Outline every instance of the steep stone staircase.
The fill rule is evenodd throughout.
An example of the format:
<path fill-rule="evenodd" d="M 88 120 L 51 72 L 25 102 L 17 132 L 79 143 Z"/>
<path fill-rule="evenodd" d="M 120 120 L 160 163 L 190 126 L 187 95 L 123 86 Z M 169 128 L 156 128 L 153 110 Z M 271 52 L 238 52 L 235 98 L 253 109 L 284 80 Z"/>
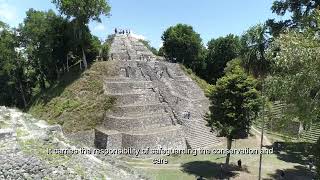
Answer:
<path fill-rule="evenodd" d="M 116 35 L 112 44 L 110 52 L 112 60 L 116 62 L 117 76 L 105 78 L 104 87 L 105 94 L 116 97 L 116 106 L 111 110 L 106 113 L 105 119 L 101 126 L 96 128 L 95 133 L 95 146 L 102 148 L 122 148 L 126 147 L 139 148 L 156 148 L 160 147 L 165 148 L 196 148 L 213 146 L 220 141 L 215 132 L 211 132 L 204 119 L 204 115 L 208 111 L 209 103 L 202 90 L 187 76 L 184 73 L 178 64 L 171 63 L 157 60 L 161 57 L 155 56 L 152 52 L 137 39 L 126 35 Z"/>
<path fill-rule="evenodd" d="M 308 125 L 307 129 L 303 130 L 300 136 L 299 133 L 299 128 L 300 124 L 299 121 L 291 121 L 286 127 L 279 130 L 279 128 L 277 127 L 272 127 L 277 123 L 276 121 L 281 119 L 284 115 L 284 110 L 287 106 L 285 104 L 279 101 L 274 101 L 270 110 L 266 109 L 265 111 L 266 117 L 265 127 L 267 131 L 278 133 L 276 132 L 285 133 L 290 133 L 291 136 L 300 140 L 300 141 L 307 142 L 315 143 L 319 138 L 320 136 L 320 123 L 315 123 Z M 262 123 L 261 119 L 258 119 L 254 124 L 257 128 L 261 129 L 262 125 Z M 270 115 L 273 121 L 268 120 L 269 117 L 270 119 Z"/>
<path fill-rule="evenodd" d="M 304 142 L 309 142 L 313 143 L 317 142 L 318 138 L 319 140 L 320 134 L 320 123 L 315 123 L 311 125 L 309 129 L 302 133 L 301 140 L 306 141 Z"/>

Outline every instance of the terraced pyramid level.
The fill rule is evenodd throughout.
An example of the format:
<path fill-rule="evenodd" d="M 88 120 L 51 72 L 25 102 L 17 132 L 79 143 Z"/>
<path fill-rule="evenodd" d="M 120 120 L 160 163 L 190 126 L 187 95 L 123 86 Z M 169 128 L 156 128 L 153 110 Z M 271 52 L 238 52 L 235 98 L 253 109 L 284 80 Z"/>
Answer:
<path fill-rule="evenodd" d="M 126 35 L 116 35 L 111 46 L 110 56 L 115 63 L 117 76 L 105 78 L 104 83 L 104 91 L 107 95 L 116 97 L 116 106 L 106 113 L 104 121 L 101 125 L 95 129 L 95 145 L 99 148 L 117 149 L 130 147 L 139 149 L 148 147 L 153 148 L 196 148 L 213 146 L 220 141 L 214 132 L 210 132 L 210 128 L 205 125 L 204 115 L 208 111 L 209 103 L 203 92 L 196 83 L 186 76 L 178 64 L 163 61 L 155 55 L 137 39 Z"/>

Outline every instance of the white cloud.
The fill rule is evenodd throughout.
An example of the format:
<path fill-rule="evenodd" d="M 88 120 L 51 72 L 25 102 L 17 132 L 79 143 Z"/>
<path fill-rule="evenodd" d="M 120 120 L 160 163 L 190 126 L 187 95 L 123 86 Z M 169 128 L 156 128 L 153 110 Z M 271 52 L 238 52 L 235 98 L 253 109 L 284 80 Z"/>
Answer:
<path fill-rule="evenodd" d="M 0 0 L 0 18 L 1 20 L 6 22 L 6 23 L 10 24 L 14 21 L 16 21 L 17 17 L 17 11 L 15 7 L 9 4 L 7 0 Z"/>
<path fill-rule="evenodd" d="M 105 31 L 106 29 L 106 28 L 103 24 L 99 24 L 97 25 L 92 29 L 97 32 Z"/>

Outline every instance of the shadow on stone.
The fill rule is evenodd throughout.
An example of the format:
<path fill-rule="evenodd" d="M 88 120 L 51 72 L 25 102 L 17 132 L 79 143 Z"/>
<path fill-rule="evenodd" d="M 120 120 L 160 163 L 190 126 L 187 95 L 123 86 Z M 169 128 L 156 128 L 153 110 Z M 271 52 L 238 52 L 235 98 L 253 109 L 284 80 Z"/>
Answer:
<path fill-rule="evenodd" d="M 233 178 L 237 176 L 240 173 L 235 171 L 240 171 L 240 168 L 237 166 L 232 164 L 228 166 L 224 164 L 220 163 L 216 163 L 208 161 L 195 161 L 193 162 L 189 162 L 185 164 L 182 165 L 182 171 L 196 176 L 201 176 L 205 178 L 224 179 Z M 241 170 L 249 173 L 249 172 L 246 166 L 243 166 Z"/>

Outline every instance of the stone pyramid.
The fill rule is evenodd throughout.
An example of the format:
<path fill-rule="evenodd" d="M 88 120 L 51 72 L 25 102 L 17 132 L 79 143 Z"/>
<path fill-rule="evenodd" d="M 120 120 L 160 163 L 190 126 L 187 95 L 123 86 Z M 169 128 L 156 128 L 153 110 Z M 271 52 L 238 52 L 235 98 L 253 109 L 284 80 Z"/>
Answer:
<path fill-rule="evenodd" d="M 106 113 L 103 124 L 95 129 L 95 145 L 99 148 L 115 149 L 128 148 L 134 148 L 138 149 L 147 148 L 172 148 L 176 149 L 208 147 L 213 146 L 220 141 L 215 132 L 211 132 L 204 119 L 204 115 L 208 111 L 209 105 L 209 101 L 205 96 L 203 92 L 198 85 L 189 78 L 182 70 L 178 64 L 164 61 L 164 59 L 156 56 L 145 46 L 137 39 L 129 35 L 117 34 L 114 38 L 110 52 L 111 61 L 115 61 L 117 76 L 105 78 L 104 83 L 104 90 L 107 95 L 116 97 L 116 106 Z"/>

